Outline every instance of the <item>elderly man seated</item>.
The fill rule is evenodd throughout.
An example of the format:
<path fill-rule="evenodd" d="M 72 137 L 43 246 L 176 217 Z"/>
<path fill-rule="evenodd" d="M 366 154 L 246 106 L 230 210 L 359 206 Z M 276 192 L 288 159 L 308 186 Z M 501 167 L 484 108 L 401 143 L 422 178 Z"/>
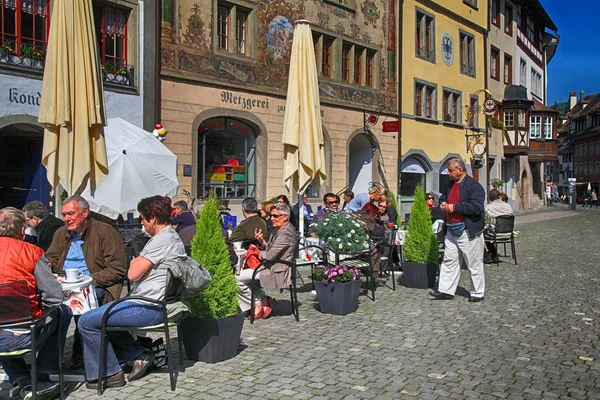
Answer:
<path fill-rule="evenodd" d="M 54 319 L 37 331 L 37 343 L 44 342 L 37 353 L 37 399 L 51 399 L 59 394 L 59 383 L 49 381 L 49 374 L 58 372 L 58 350 L 56 343 L 56 335 L 60 334 L 64 344 L 71 317 L 71 310 L 63 304 L 63 291 L 61 285 L 52 274 L 43 250 L 37 246 L 21 241 L 24 235 L 26 222 L 23 212 L 11 207 L 0 209 L 0 275 L 0 284 L 6 284 L 23 280 L 27 282 L 32 318 L 40 318 L 43 314 L 43 309 L 59 306 L 62 320 L 62 332 L 57 332 L 58 321 Z M 12 385 L 22 387 L 21 395 L 25 400 L 34 397 L 31 388 L 31 372 L 23 358 L 4 358 L 0 362 Z M 31 344 L 31 337 L 29 333 L 12 330 L 0 330 L 0 353 L 30 348 Z M 9 301 L 4 297 L 1 302 Z"/>
<path fill-rule="evenodd" d="M 289 262 L 293 262 L 294 252 L 297 244 L 295 230 L 290 221 L 290 208 L 286 204 L 278 203 L 271 208 L 271 214 L 274 230 L 268 242 L 263 239 L 264 232 L 259 229 L 255 229 L 255 237 L 259 245 L 260 250 L 258 256 L 261 261 L 279 259 Z M 255 275 L 260 279 L 260 287 L 265 288 L 287 288 L 291 283 L 291 271 L 288 265 L 281 263 L 267 265 L 268 269 L 262 270 Z M 238 287 L 239 305 L 243 313 L 251 309 L 252 278 L 254 269 L 243 269 L 236 279 Z M 272 298 L 267 296 L 260 290 L 255 290 L 256 299 L 254 319 L 270 317 L 271 312 Z"/>
<path fill-rule="evenodd" d="M 501 216 L 514 216 L 514 211 L 510 205 L 502 200 L 500 196 L 500 191 L 496 189 L 491 189 L 488 193 L 489 204 L 485 207 L 485 211 L 489 218 L 489 223 L 484 232 L 485 244 L 487 251 L 484 261 L 486 263 L 492 263 L 497 262 L 498 258 L 497 249 L 491 240 L 494 236 L 495 222 L 496 217 Z"/>

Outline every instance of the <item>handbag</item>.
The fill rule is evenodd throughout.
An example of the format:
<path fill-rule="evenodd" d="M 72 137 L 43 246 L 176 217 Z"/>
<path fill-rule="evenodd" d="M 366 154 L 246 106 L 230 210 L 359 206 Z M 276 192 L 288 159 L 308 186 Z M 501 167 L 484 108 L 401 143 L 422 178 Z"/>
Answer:
<path fill-rule="evenodd" d="M 242 269 L 251 269 L 253 270 L 257 268 L 261 263 L 261 261 L 259 257 L 259 251 L 258 247 L 253 244 L 252 243 L 249 247 L 247 252 L 245 256 L 245 261 L 243 267 L 242 265 Z"/>

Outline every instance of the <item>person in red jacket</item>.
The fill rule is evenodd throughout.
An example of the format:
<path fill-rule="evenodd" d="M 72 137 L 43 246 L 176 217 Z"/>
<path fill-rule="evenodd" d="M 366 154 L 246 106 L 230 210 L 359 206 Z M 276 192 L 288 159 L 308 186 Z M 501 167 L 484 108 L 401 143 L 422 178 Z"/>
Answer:
<path fill-rule="evenodd" d="M 59 306 L 62 320 L 62 332 L 57 332 L 58 323 L 56 319 L 43 326 L 37 334 L 38 344 L 45 340 L 37 355 L 37 379 L 38 383 L 37 392 L 38 399 L 54 398 L 60 392 L 58 383 L 49 381 L 49 374 L 58 372 L 58 350 L 55 344 L 56 334 L 61 334 L 64 344 L 71 317 L 71 311 L 67 306 L 62 304 L 63 298 L 63 291 L 61 286 L 53 275 L 49 266 L 43 250 L 35 245 L 22 241 L 24 235 L 26 223 L 24 213 L 16 208 L 8 207 L 0 210 L 0 248 L 4 250 L 0 254 L 0 284 L 6 284 L 23 280 L 27 282 L 32 315 L 34 319 L 41 317 L 45 308 Z M 0 359 L 0 363 L 8 376 L 11 384 L 22 387 L 21 394 L 24 399 L 32 398 L 31 387 L 31 373 L 28 366 L 22 358 Z M 0 330 L 0 352 L 14 351 L 29 348 L 31 344 L 31 335 L 27 333 L 21 333 L 14 330 Z"/>

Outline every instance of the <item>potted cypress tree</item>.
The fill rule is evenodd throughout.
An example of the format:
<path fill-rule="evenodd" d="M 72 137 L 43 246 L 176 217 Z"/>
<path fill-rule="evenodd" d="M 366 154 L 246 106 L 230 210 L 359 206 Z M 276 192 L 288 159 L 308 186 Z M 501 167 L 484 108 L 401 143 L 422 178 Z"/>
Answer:
<path fill-rule="evenodd" d="M 196 233 L 192 241 L 192 257 L 207 269 L 212 277 L 212 282 L 208 284 L 204 290 L 194 297 L 184 299 L 190 306 L 192 315 L 185 320 L 181 325 L 182 330 L 181 335 L 188 359 L 196 360 L 213 363 L 234 357 L 237 353 L 241 338 L 241 333 L 244 321 L 244 314 L 238 311 L 237 285 L 231 268 L 227 246 L 221 234 L 222 227 L 218 200 L 212 196 L 205 204 L 204 208 L 196 222 L 197 226 Z"/>
<path fill-rule="evenodd" d="M 416 288 L 426 288 L 434 286 L 437 269 L 438 251 L 438 245 L 437 238 L 432 229 L 431 214 L 427 207 L 423 190 L 421 186 L 417 185 L 414 194 L 414 202 L 412 206 L 403 252 L 405 257 L 408 261 L 402 262 L 403 276 L 404 280 L 407 287 Z"/>

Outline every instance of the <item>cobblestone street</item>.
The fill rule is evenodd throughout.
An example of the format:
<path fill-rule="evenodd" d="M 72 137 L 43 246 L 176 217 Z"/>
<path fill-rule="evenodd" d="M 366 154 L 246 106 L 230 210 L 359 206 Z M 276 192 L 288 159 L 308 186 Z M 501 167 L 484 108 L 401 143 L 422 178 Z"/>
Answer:
<path fill-rule="evenodd" d="M 564 398 L 600 398 L 600 357 L 599 344 L 600 296 L 598 292 L 600 247 L 597 240 L 600 223 L 600 210 L 578 210 L 570 213 L 561 206 L 517 216 L 517 267 L 508 256 L 498 265 L 486 265 L 486 297 L 482 303 L 468 303 L 469 275 L 463 270 L 457 297 L 452 301 L 430 301 L 427 290 L 379 287 L 374 302 L 362 295 L 358 311 L 345 317 L 321 314 L 311 293 L 306 269 L 301 271 L 306 283 L 301 290 L 300 323 L 292 317 L 287 293 L 275 295 L 279 300 L 270 319 L 245 324 L 242 334 L 243 345 L 237 357 L 217 364 L 191 363 L 179 377 L 176 392 L 170 392 L 168 373 L 153 373 L 120 389 L 108 389 L 102 398 L 209 399 L 330 399 L 353 398 L 384 399 L 411 398 L 427 399 Z M 68 399 L 95 399 L 95 392 L 81 386 L 70 390 Z M 8 382 L 0 385 L 0 399 L 8 398 Z"/>

